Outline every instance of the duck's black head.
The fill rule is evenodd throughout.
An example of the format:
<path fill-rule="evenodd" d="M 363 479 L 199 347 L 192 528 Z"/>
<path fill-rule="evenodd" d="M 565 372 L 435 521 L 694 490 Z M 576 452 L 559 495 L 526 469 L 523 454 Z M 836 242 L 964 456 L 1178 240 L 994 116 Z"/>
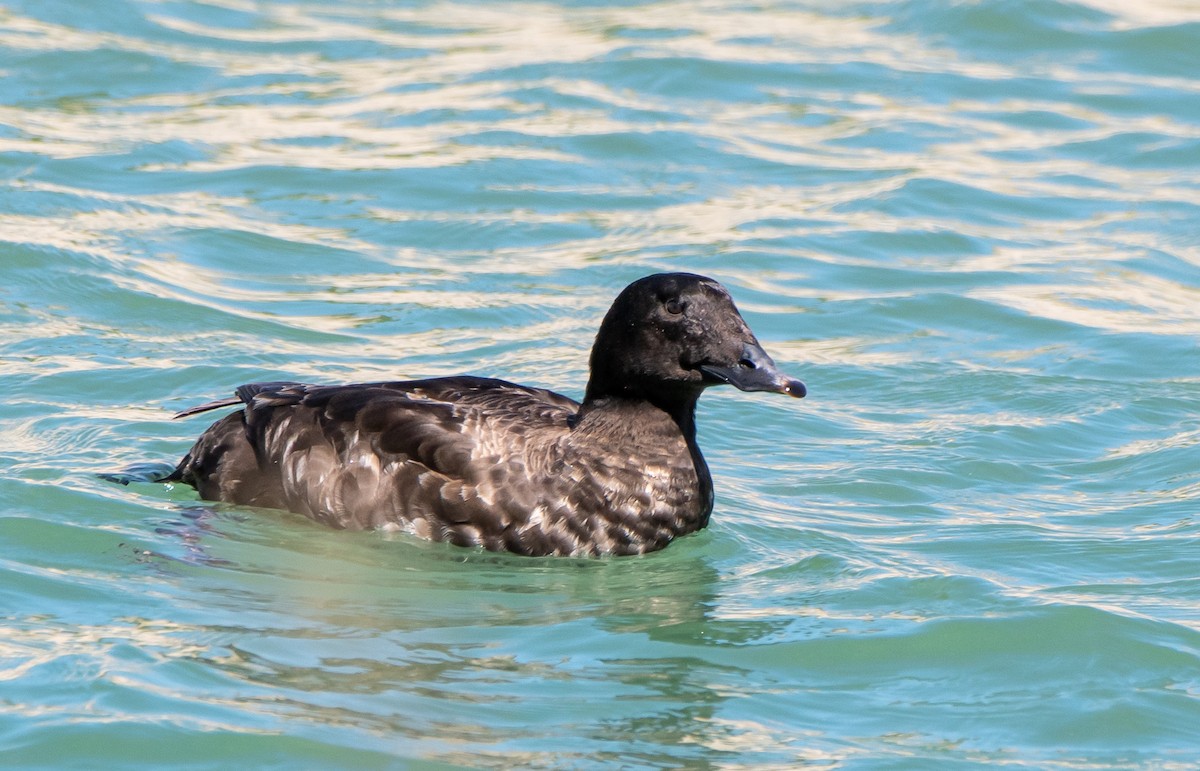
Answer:
<path fill-rule="evenodd" d="M 693 403 L 705 387 L 727 383 L 745 391 L 769 391 L 803 398 L 806 392 L 804 384 L 781 373 L 747 326 L 724 287 L 712 279 L 688 273 L 653 274 L 632 283 L 619 294 L 601 324 L 591 355 L 591 373 L 586 396 L 587 402 L 607 396 L 642 398 L 658 403 Z"/>

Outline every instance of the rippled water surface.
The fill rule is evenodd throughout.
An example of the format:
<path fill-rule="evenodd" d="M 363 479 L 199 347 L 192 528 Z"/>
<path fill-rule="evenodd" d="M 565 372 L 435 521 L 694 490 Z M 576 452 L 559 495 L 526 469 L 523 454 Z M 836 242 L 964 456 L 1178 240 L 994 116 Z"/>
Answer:
<path fill-rule="evenodd" d="M 232 0 L 6 0 L 0 9 L 0 752 L 5 766 L 36 767 L 955 768 L 976 766 L 1193 768 L 1200 763 L 1200 6 L 1194 1 L 629 2 L 537 3 Z M 590 339 L 611 298 L 627 281 L 657 270 L 693 270 L 724 281 L 768 350 L 811 388 L 804 402 L 715 390 L 700 403 L 701 439 L 718 485 L 713 526 L 652 556 L 617 560 L 529 560 L 418 542 L 404 536 L 330 531 L 295 516 L 201 503 L 189 489 L 103 483 L 95 473 L 178 458 L 207 421 L 169 421 L 171 413 L 257 380 L 350 381 L 474 372 L 582 394 Z"/>

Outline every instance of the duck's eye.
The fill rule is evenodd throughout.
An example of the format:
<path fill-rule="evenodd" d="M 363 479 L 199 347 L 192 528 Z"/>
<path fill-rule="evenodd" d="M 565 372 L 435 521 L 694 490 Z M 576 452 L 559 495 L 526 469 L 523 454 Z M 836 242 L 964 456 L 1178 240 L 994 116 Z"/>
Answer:
<path fill-rule="evenodd" d="M 683 303 L 678 298 L 671 298 L 666 301 L 664 305 L 667 312 L 673 315 L 678 315 L 682 313 L 684 309 Z"/>

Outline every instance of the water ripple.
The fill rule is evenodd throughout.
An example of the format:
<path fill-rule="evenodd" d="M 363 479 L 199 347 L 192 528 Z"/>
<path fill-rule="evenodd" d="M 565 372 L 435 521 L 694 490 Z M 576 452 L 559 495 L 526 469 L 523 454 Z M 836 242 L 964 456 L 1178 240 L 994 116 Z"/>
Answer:
<path fill-rule="evenodd" d="M 476 766 L 793 767 L 801 763 L 1006 764 L 1030 767 L 1194 766 L 1200 588 L 1195 581 L 1197 470 L 1200 111 L 1193 50 L 1200 13 L 1196 3 L 1033 0 L 727 3 L 375 3 L 14 0 L 0 10 L 0 505 L 1 680 L 0 747 L 15 765 L 119 765 L 183 755 L 216 765 L 442 762 Z M 167 421 L 172 411 L 262 379 L 369 380 L 475 371 L 581 394 L 591 336 L 612 295 L 631 278 L 663 268 L 711 273 L 725 282 L 771 354 L 811 385 L 803 403 L 713 391 L 700 406 L 700 433 L 719 491 L 712 528 L 647 559 L 543 564 L 374 534 L 332 533 L 293 516 L 200 504 L 187 489 L 102 484 L 91 473 L 178 457 L 201 425 Z"/>

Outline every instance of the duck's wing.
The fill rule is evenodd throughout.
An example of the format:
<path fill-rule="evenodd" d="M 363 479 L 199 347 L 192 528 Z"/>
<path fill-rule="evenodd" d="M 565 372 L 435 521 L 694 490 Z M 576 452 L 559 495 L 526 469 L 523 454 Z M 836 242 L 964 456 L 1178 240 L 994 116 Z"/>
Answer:
<path fill-rule="evenodd" d="M 554 392 L 484 378 L 460 377 L 418 381 L 331 386 L 284 383 L 251 384 L 238 389 L 237 397 L 196 407 L 188 413 L 243 403 L 245 408 L 212 425 L 181 464 L 176 478 L 194 484 L 205 498 L 292 510 L 339 527 L 362 528 L 396 525 L 438 540 L 488 544 L 489 539 L 512 537 L 507 531 L 530 515 L 548 482 L 532 480 L 526 445 L 566 431 L 579 404 Z"/>
<path fill-rule="evenodd" d="M 530 435 L 567 430 L 570 419 L 580 406 L 573 400 L 548 390 L 527 387 L 500 380 L 472 377 L 455 377 L 424 380 L 331 386 L 314 386 L 288 383 L 247 385 L 238 388 L 238 398 L 246 404 L 245 421 L 258 447 L 265 451 L 272 445 L 283 445 L 292 453 L 299 447 L 331 442 L 343 464 L 354 464 L 371 451 L 384 463 L 415 461 L 430 471 L 457 480 L 475 482 L 482 467 L 520 458 Z"/>
<path fill-rule="evenodd" d="M 406 381 L 393 381 L 346 385 L 317 385 L 288 381 L 279 381 L 245 384 L 236 388 L 234 396 L 211 401 L 179 411 L 172 419 L 180 419 L 231 406 L 245 405 L 248 413 L 262 414 L 264 410 L 284 406 L 327 407 L 335 401 L 342 408 L 338 411 L 353 410 L 377 398 L 398 396 L 420 402 L 439 402 L 472 410 L 479 409 L 500 420 L 532 420 L 536 422 L 552 421 L 559 418 L 564 409 L 573 414 L 581 406 L 574 400 L 550 390 L 524 386 L 497 379 L 466 376 Z"/>
<path fill-rule="evenodd" d="M 181 419 L 217 409 L 244 404 L 252 404 L 255 396 L 262 394 L 295 392 L 312 387 L 300 383 L 289 381 L 277 381 L 242 385 L 237 388 L 234 396 L 215 400 L 185 409 L 176 413 L 172 419 Z"/>

